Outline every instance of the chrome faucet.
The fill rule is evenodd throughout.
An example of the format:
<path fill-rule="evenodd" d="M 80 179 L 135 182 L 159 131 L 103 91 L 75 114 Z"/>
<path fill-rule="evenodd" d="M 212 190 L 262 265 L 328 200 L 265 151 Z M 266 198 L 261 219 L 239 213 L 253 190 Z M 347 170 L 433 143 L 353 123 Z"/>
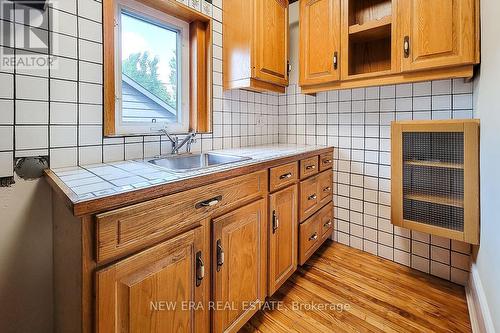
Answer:
<path fill-rule="evenodd" d="M 174 135 L 170 134 L 165 128 L 160 130 L 161 134 L 165 135 L 171 142 L 172 146 L 171 150 L 171 154 L 178 154 L 180 149 L 181 149 L 185 144 L 187 148 L 187 152 L 189 153 L 191 149 L 191 145 L 194 141 L 194 139 L 197 133 L 193 131 L 194 132 L 189 132 L 185 138 L 181 141 L 179 142 L 179 137 Z"/>

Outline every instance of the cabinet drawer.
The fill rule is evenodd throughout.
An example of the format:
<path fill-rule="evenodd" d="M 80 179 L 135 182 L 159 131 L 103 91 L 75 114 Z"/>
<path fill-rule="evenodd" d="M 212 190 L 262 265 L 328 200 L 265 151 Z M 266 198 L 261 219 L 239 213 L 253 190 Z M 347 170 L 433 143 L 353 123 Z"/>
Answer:
<path fill-rule="evenodd" d="M 321 229 L 320 220 L 316 214 L 303 223 L 299 227 L 299 264 L 303 265 L 307 260 L 314 252 L 318 247 L 321 235 Z"/>
<path fill-rule="evenodd" d="M 300 163 L 300 178 L 303 179 L 313 175 L 317 174 L 319 169 L 318 160 L 318 156 L 314 156 L 314 157 L 301 160 Z"/>
<path fill-rule="evenodd" d="M 332 193 L 333 175 L 332 171 L 325 171 L 320 174 L 303 181 L 300 184 L 300 194 L 299 213 L 300 221 L 303 221 L 316 212 L 321 207 L 332 200 Z"/>
<path fill-rule="evenodd" d="M 97 263 L 108 261 L 141 249 L 148 245 L 153 244 L 167 237 L 176 235 L 197 225 L 202 220 L 236 207 L 266 194 L 267 190 L 267 170 L 216 183 L 153 200 L 97 215 L 96 220 L 97 245 L 96 254 Z"/>
<path fill-rule="evenodd" d="M 333 152 L 331 152 L 329 153 L 321 154 L 319 158 L 319 171 L 321 172 L 327 170 L 331 170 L 333 167 Z"/>
<path fill-rule="evenodd" d="M 330 203 L 320 210 L 319 214 L 320 214 L 321 237 L 321 243 L 325 240 L 329 237 L 330 237 L 333 230 L 333 204 L 331 201 Z"/>
<path fill-rule="evenodd" d="M 331 203 L 325 206 L 304 222 L 299 227 L 299 264 L 303 265 L 330 235 L 333 228 L 333 204 Z"/>
<path fill-rule="evenodd" d="M 303 221 L 313 214 L 317 210 L 320 200 L 320 195 L 318 191 L 318 177 L 313 177 L 300 183 L 300 192 L 299 213 L 300 221 Z"/>
<path fill-rule="evenodd" d="M 320 206 L 322 206 L 331 200 L 332 200 L 332 196 L 333 192 L 332 190 L 333 182 L 333 175 L 332 171 L 326 171 L 321 173 L 320 173 L 318 177 L 318 191 L 320 199 Z"/>
<path fill-rule="evenodd" d="M 278 189 L 283 188 L 287 186 L 296 182 L 298 178 L 298 166 L 297 162 L 291 163 L 276 167 L 270 169 L 270 193 Z"/>

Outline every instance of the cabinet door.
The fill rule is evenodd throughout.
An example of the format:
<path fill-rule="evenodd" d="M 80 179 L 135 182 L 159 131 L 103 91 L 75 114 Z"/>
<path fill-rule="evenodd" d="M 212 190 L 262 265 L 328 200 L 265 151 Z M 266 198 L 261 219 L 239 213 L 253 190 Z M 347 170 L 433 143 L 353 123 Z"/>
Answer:
<path fill-rule="evenodd" d="M 253 70 L 253 76 L 260 80 L 284 86 L 288 84 L 288 5 L 288 0 L 256 0 L 255 21 L 254 57 Z"/>
<path fill-rule="evenodd" d="M 407 71 L 451 66 L 464 64 L 472 64 L 474 60 L 475 40 L 475 17 L 474 0 L 441 0 L 437 1 L 423 0 L 400 0 L 401 21 L 400 28 L 403 33 L 401 37 L 403 57 L 403 71 Z"/>
<path fill-rule="evenodd" d="M 300 0 L 300 18 L 299 22 L 300 28 L 299 50 L 300 64 L 300 85 L 305 85 L 320 84 L 340 80 L 340 75 L 339 57 L 340 51 L 340 34 L 341 28 L 340 23 L 341 19 L 340 0 Z"/>
<path fill-rule="evenodd" d="M 265 297 L 266 269 L 266 242 L 267 238 L 266 225 L 266 201 L 262 199 L 253 203 L 213 220 L 213 260 L 214 288 L 213 292 L 214 310 L 212 323 L 214 332 L 235 332 L 244 325 L 259 308 L 259 303 L 264 301 Z"/>
<path fill-rule="evenodd" d="M 297 207 L 297 185 L 293 185 L 276 193 L 270 195 L 270 212 L 269 257 L 269 293 L 272 294 L 284 283 L 286 279 L 292 275 L 297 266 L 297 236 L 298 230 Z"/>
<path fill-rule="evenodd" d="M 106 333 L 115 332 L 199 332 L 208 330 L 208 318 L 209 283 L 204 277 L 206 267 L 203 262 L 210 257 L 207 255 L 202 226 L 181 235 L 119 262 L 97 272 L 96 281 L 96 309 L 97 331 Z"/>

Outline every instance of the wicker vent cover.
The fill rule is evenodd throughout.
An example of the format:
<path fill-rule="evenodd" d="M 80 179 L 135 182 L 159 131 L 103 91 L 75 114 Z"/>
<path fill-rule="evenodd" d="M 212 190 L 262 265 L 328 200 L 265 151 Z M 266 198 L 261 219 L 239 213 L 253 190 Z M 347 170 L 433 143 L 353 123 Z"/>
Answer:
<path fill-rule="evenodd" d="M 403 219 L 459 231 L 463 231 L 464 225 L 464 207 L 463 203 L 464 193 L 464 174 L 463 170 L 464 156 L 464 133 L 450 132 L 405 132 L 403 136 L 403 192 L 404 196 L 403 209 Z"/>

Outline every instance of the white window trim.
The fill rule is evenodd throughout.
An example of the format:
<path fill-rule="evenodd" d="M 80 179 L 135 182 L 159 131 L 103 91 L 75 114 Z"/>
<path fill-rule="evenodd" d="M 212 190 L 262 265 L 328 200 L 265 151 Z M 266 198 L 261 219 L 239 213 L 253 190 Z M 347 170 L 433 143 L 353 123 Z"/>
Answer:
<path fill-rule="evenodd" d="M 115 115 L 116 131 L 117 135 L 149 134 L 158 134 L 161 129 L 167 129 L 170 133 L 177 134 L 187 133 L 189 129 L 190 103 L 189 86 L 190 88 L 189 60 L 190 56 L 189 51 L 189 24 L 170 15 L 147 6 L 137 1 L 131 0 L 116 0 L 115 17 L 115 28 L 114 30 L 115 42 Z M 135 14 L 139 17 L 143 17 L 147 20 L 178 29 L 181 37 L 180 40 L 181 55 L 178 60 L 181 75 L 178 77 L 181 85 L 178 97 L 180 103 L 181 121 L 176 123 L 157 122 L 157 123 L 144 122 L 124 123 L 122 119 L 122 61 L 121 57 L 122 53 L 121 32 L 121 13 L 122 9 Z"/>

